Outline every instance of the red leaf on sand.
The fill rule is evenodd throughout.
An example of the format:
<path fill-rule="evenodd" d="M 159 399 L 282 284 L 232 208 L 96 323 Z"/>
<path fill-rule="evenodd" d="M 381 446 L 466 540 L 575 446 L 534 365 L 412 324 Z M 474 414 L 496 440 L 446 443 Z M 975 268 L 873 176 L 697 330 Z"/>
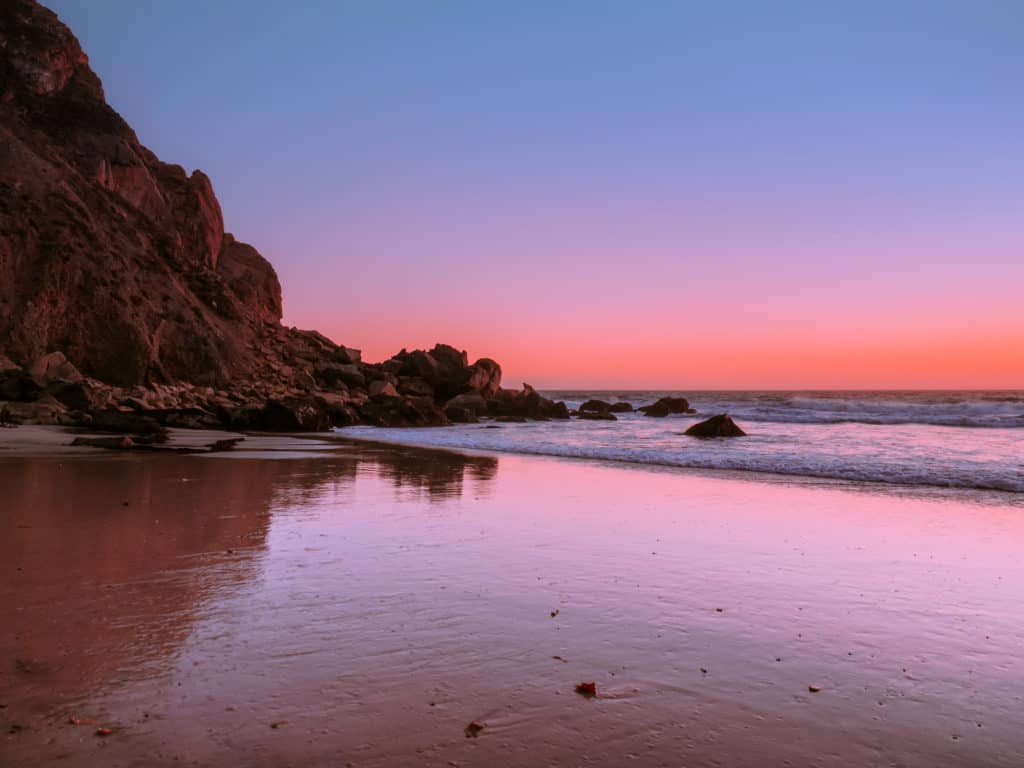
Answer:
<path fill-rule="evenodd" d="M 96 730 L 95 734 L 96 736 L 105 737 L 110 735 L 114 732 L 111 728 L 101 727 Z"/>
<path fill-rule="evenodd" d="M 597 695 L 596 682 L 581 682 L 576 685 L 575 690 L 577 693 L 587 697 L 593 697 Z"/>
<path fill-rule="evenodd" d="M 472 737 L 477 737 L 480 732 L 485 728 L 485 725 L 473 720 L 465 727 L 464 731 L 467 738 Z"/>

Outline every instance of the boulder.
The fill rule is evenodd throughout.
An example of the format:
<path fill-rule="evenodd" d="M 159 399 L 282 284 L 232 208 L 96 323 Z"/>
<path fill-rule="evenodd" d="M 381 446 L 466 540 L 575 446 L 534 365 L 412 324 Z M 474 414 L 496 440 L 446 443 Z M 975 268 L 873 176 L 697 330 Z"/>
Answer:
<path fill-rule="evenodd" d="M 347 347 L 343 345 L 339 345 L 334 354 L 335 361 L 345 364 L 357 364 L 361 362 L 361 350 Z"/>
<path fill-rule="evenodd" d="M 347 387 L 366 387 L 366 378 L 358 365 L 354 364 L 329 364 L 318 367 L 315 371 L 315 376 L 329 386 L 333 386 L 339 383 L 343 384 Z"/>
<path fill-rule="evenodd" d="M 4 354 L 0 354 L 0 375 L 10 371 L 20 371 L 20 367 Z"/>
<path fill-rule="evenodd" d="M 581 404 L 578 410 L 581 416 L 585 413 L 596 413 L 601 414 L 606 413 L 610 413 L 612 406 L 608 402 L 596 399 L 592 399 Z"/>
<path fill-rule="evenodd" d="M 399 393 L 391 382 L 381 379 L 370 382 L 367 388 L 368 395 L 371 397 L 398 397 Z"/>
<path fill-rule="evenodd" d="M 40 356 L 26 366 L 26 372 L 39 386 L 44 386 L 51 381 L 58 379 L 73 382 L 81 381 L 83 377 L 76 367 L 70 363 L 62 352 L 57 351 Z"/>
<path fill-rule="evenodd" d="M 346 427 L 359 423 L 359 415 L 350 403 L 348 396 L 327 392 L 313 392 L 313 396 L 323 403 L 326 410 L 332 426 L 337 427 Z"/>
<path fill-rule="evenodd" d="M 46 392 L 67 407 L 74 410 L 86 411 L 105 408 L 109 405 L 109 390 L 95 385 L 98 383 L 85 379 L 71 381 L 63 379 L 57 379 L 49 382 L 46 387 Z"/>
<path fill-rule="evenodd" d="M 487 413 L 488 409 L 488 402 L 480 392 L 476 391 L 470 391 L 456 396 L 450 399 L 445 405 L 445 410 L 452 409 L 464 409 L 472 412 L 474 416 Z"/>
<path fill-rule="evenodd" d="M 442 426 L 451 423 L 446 415 L 434 402 L 431 398 L 415 397 L 379 397 L 368 401 L 359 407 L 360 421 L 364 423 L 377 426 L 392 427 L 411 427 Z"/>
<path fill-rule="evenodd" d="M 0 400 L 28 401 L 36 399 L 42 395 L 45 390 L 38 383 L 22 370 L 16 368 L 0 372 Z"/>
<path fill-rule="evenodd" d="M 331 416 L 324 400 L 311 396 L 305 397 L 292 397 L 279 400 L 273 399 L 268 401 L 261 410 L 255 420 L 256 428 L 263 431 L 280 432 L 318 432 L 329 431 L 332 425 Z"/>
<path fill-rule="evenodd" d="M 66 413 L 67 408 L 51 396 L 45 395 L 31 402 L 9 402 L 5 407 L 8 418 L 14 422 L 20 423 L 51 425 L 58 424 L 60 417 Z"/>
<path fill-rule="evenodd" d="M 493 397 L 500 388 L 502 371 L 500 365 L 492 359 L 486 358 L 481 358 L 472 365 L 467 376 L 464 386 L 479 392 L 486 398 Z"/>
<path fill-rule="evenodd" d="M 658 402 L 648 406 L 640 406 L 637 410 L 641 412 L 646 416 L 659 418 L 668 416 L 671 411 L 668 405 L 659 400 Z"/>
<path fill-rule="evenodd" d="M 634 410 L 632 404 L 624 401 L 620 401 L 610 405 L 610 411 L 613 413 L 627 412 L 631 412 Z"/>
<path fill-rule="evenodd" d="M 524 383 L 523 390 L 519 391 L 500 389 L 493 398 L 488 401 L 488 410 L 489 414 L 496 417 L 503 416 L 519 416 L 537 420 L 558 419 L 570 419 L 569 411 L 564 402 L 555 402 L 542 396 L 530 384 Z"/>
<path fill-rule="evenodd" d="M 454 423 L 478 423 L 479 419 L 475 410 L 468 408 L 453 406 L 446 406 L 444 412 L 447 418 Z"/>
<path fill-rule="evenodd" d="M 428 382 L 421 378 L 416 376 L 403 376 L 398 378 L 398 391 L 404 395 L 424 397 L 433 397 L 435 393 L 433 387 Z"/>
<path fill-rule="evenodd" d="M 736 437 L 747 435 L 727 414 L 720 414 L 693 425 L 685 431 L 685 435 L 704 438 L 719 437 Z"/>

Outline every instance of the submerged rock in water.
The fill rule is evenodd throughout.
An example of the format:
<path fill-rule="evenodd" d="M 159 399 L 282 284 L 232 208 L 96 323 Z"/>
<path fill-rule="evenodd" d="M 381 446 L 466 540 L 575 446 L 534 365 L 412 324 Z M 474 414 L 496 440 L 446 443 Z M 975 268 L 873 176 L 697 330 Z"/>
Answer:
<path fill-rule="evenodd" d="M 732 437 L 747 436 L 745 432 L 726 414 L 720 414 L 693 425 L 683 433 L 686 435 L 705 438 L 710 437 Z"/>

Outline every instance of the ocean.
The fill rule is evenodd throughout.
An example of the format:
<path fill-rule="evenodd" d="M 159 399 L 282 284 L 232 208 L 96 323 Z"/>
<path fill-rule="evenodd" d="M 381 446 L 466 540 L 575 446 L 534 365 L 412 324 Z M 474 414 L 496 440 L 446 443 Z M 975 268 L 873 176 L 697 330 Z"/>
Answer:
<path fill-rule="evenodd" d="M 639 413 L 619 413 L 617 421 L 561 421 L 508 424 L 483 423 L 417 430 L 353 427 L 340 430 L 350 437 L 413 445 L 565 457 L 694 469 L 727 470 L 905 486 L 996 491 L 1024 495 L 1024 391 L 549 391 L 542 394 L 575 408 L 590 398 L 646 405 L 665 395 L 685 396 L 697 413 L 655 419 Z M 718 413 L 728 413 L 748 434 L 747 438 L 702 440 L 682 435 L 689 425 Z"/>

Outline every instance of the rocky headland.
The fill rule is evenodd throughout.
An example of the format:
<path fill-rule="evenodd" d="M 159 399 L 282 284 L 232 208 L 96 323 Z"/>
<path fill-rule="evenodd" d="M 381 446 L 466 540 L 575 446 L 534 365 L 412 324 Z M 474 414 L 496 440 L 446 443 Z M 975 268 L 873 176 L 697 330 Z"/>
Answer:
<path fill-rule="evenodd" d="M 276 271 L 258 251 L 227 232 L 209 177 L 162 161 L 141 144 L 131 127 L 106 103 L 103 88 L 75 37 L 56 15 L 33 0 L 7 0 L 0 11 L 0 422 L 53 423 L 138 432 L 141 424 L 259 430 L 319 430 L 357 423 L 396 426 L 428 426 L 489 416 L 511 418 L 568 418 L 568 410 L 527 387 L 516 391 L 501 388 L 501 367 L 489 358 L 470 362 L 465 353 L 442 343 L 430 350 L 402 351 L 380 364 L 364 363 L 359 352 L 316 333 L 282 326 L 282 294 Z"/>

